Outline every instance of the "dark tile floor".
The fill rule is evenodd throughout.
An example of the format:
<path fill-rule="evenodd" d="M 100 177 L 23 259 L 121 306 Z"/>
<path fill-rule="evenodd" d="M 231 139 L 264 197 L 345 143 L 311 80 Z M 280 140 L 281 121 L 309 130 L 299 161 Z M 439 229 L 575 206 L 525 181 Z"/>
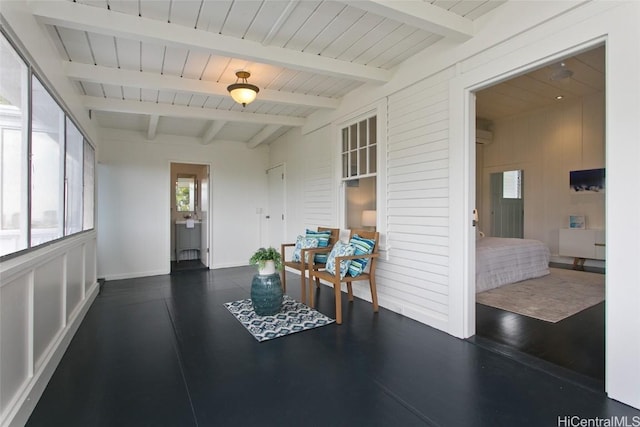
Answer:
<path fill-rule="evenodd" d="M 465 340 L 461 340 L 384 309 L 373 315 L 370 304 L 358 299 L 349 305 L 343 293 L 344 323 L 340 327 L 334 324 L 259 344 L 224 307 L 223 303 L 248 297 L 253 268 L 234 268 L 107 282 L 83 322 L 28 422 L 29 426 L 352 426 L 558 426 L 558 417 L 569 416 L 587 417 L 640 416 L 639 411 L 607 398 L 604 393 L 581 386 Z M 323 286 L 318 293 L 318 310 L 333 317 L 332 291 Z M 299 289 L 292 285 L 287 293 L 298 299 Z"/>

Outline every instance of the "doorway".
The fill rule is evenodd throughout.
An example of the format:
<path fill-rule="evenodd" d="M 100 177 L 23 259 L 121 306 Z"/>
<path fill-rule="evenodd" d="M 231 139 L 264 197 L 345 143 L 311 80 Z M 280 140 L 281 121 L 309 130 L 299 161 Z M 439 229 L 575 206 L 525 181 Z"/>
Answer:
<path fill-rule="evenodd" d="M 512 170 L 503 172 L 491 173 L 490 177 L 491 197 L 491 222 L 490 235 L 495 237 L 512 238 L 524 238 L 524 231 L 523 227 L 524 221 L 523 170 Z"/>
<path fill-rule="evenodd" d="M 605 168 L 605 47 L 601 46 L 557 61 L 514 78 L 475 92 L 476 130 L 476 202 L 482 229 L 488 236 L 532 239 L 543 242 L 551 254 L 550 269 L 572 269 L 572 259 L 561 251 L 559 241 L 560 230 L 569 228 L 569 217 L 575 211 L 589 222 L 586 228 L 605 230 L 605 194 L 583 197 L 569 189 L 569 176 L 572 171 Z M 502 308 L 475 303 L 475 340 L 495 346 L 501 351 L 524 356 L 570 372 L 593 387 L 604 389 L 605 345 L 604 300 L 555 323 L 541 320 Z M 587 272 L 605 275 L 605 261 L 588 260 Z M 522 193 L 512 190 L 519 182 Z"/>
<path fill-rule="evenodd" d="M 268 180 L 268 205 L 265 217 L 267 225 L 266 230 L 267 245 L 276 248 L 279 252 L 281 244 L 284 242 L 285 218 L 285 213 L 284 209 L 285 203 L 285 169 L 284 165 L 279 165 L 267 170 Z"/>
<path fill-rule="evenodd" d="M 171 274 L 188 271 L 208 269 L 211 263 L 210 256 L 210 208 L 209 204 L 210 180 L 209 165 L 203 164 L 181 163 L 171 163 L 170 168 L 171 179 L 169 188 L 170 194 L 170 204 L 171 256 Z"/>

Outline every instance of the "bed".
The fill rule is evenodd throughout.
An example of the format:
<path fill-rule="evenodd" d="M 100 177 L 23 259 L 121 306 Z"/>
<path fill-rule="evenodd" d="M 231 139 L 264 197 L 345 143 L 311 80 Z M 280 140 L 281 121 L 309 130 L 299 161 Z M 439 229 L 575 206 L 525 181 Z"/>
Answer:
<path fill-rule="evenodd" d="M 484 237 L 476 240 L 476 292 L 481 292 L 511 283 L 542 276 L 549 274 L 549 267 L 550 251 L 543 243 L 537 240 L 513 238 Z"/>

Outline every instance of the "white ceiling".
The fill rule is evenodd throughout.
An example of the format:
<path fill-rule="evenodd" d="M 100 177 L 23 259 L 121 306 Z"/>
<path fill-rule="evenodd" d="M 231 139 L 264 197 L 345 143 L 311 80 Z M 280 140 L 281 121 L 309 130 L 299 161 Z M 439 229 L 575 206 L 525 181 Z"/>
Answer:
<path fill-rule="evenodd" d="M 473 37 L 473 20 L 502 5 L 503 1 L 462 0 L 402 1 L 368 0 L 344 1 L 294 0 L 65 0 L 30 1 L 34 15 L 46 27 L 69 77 L 74 83 L 86 107 L 101 127 L 123 129 L 142 133 L 151 140 L 158 134 L 182 135 L 199 138 L 205 144 L 221 140 L 241 141 L 253 146 L 273 140 L 295 126 L 301 126 L 309 115 L 318 110 L 338 108 L 342 97 L 365 83 L 381 85 L 390 80 L 396 66 L 445 37 L 460 43 Z M 249 82 L 261 88 L 257 100 L 244 108 L 229 97 L 226 87 L 236 81 L 235 72 L 239 70 L 251 71 Z"/>
<path fill-rule="evenodd" d="M 546 66 L 480 91 L 476 93 L 476 116 L 482 119 L 494 120 L 546 107 L 559 102 L 569 102 L 595 93 L 604 92 L 605 88 L 605 47 L 601 46 L 569 58 L 554 62 Z M 563 67 L 572 72 L 572 76 L 562 79 L 554 79 L 553 75 L 558 69 Z M 557 100 L 558 95 L 563 98 Z"/>

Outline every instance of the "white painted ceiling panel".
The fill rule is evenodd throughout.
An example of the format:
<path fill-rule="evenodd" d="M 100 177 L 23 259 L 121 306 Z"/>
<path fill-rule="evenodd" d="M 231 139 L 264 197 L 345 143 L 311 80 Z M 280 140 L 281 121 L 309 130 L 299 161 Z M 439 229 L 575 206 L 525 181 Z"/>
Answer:
<path fill-rule="evenodd" d="M 174 24 L 184 26 L 195 29 L 202 3 L 201 1 L 187 0 L 181 0 L 179 1 L 172 1 L 171 4 L 169 22 Z M 148 0 L 144 2 L 148 2 Z"/>
<path fill-rule="evenodd" d="M 148 124 L 148 116 L 146 115 L 125 113 L 119 113 L 99 111 L 94 111 L 92 115 L 101 127 L 134 131 L 146 131 Z"/>
<path fill-rule="evenodd" d="M 141 71 L 161 74 L 163 69 L 164 48 L 165 47 L 149 43 L 140 43 L 140 54 Z M 126 64 L 121 64 L 123 69 L 135 70 L 139 70 L 140 68 L 130 68 L 131 63 L 128 60 Z"/>
<path fill-rule="evenodd" d="M 93 63 L 93 60 L 85 32 L 72 30 L 62 27 L 55 27 L 64 46 L 64 49 L 68 55 L 70 60 L 77 62 L 88 63 Z"/>
<path fill-rule="evenodd" d="M 106 36 L 99 34 L 92 33 L 88 35 L 89 41 L 95 60 L 95 64 L 108 67 L 117 68 L 118 62 L 115 45 L 115 39 L 111 36 Z"/>
<path fill-rule="evenodd" d="M 254 17 L 265 3 L 256 1 L 235 1 L 230 8 L 227 15 L 224 26 L 222 30 L 222 34 L 241 39 L 245 37 L 247 31 L 253 21 Z"/>
<path fill-rule="evenodd" d="M 269 45 L 280 47 L 285 47 L 299 31 L 300 25 L 306 22 L 320 4 L 322 2 L 311 0 L 305 1 L 295 2 L 295 6 L 287 19 L 278 30 L 273 37 Z"/>
<path fill-rule="evenodd" d="M 147 135 L 150 115 L 124 113 L 139 108 L 122 100 L 140 102 L 139 111 L 161 111 L 157 133 L 191 136 L 209 129 L 210 121 L 202 119 L 202 108 L 211 109 L 211 116 L 228 123 L 223 130 L 223 139 L 247 142 L 264 127 L 286 123 L 302 124 L 305 118 L 322 108 L 336 108 L 342 98 L 366 82 L 372 85 L 386 84 L 393 72 L 386 75 L 380 70 L 392 70 L 402 62 L 441 39 L 442 35 L 428 32 L 367 8 L 365 3 L 322 0 L 50 0 L 38 12 L 61 60 L 74 63 L 69 72 L 80 95 L 84 95 L 100 126 L 132 130 Z M 499 6 L 503 1 L 438 0 L 426 1 L 460 16 L 479 17 Z M 238 69 L 251 71 L 249 82 L 261 88 L 257 100 L 243 108 L 229 97 L 225 90 L 226 86 L 235 82 Z M 581 92 L 597 84 L 597 73 L 586 73 L 572 85 Z M 103 25 L 110 20 L 120 20 L 124 27 Z M 268 139 L 287 131 L 292 125 L 283 126 Z M 140 83 L 133 71 L 146 73 Z M 97 14 L 104 15 L 104 19 L 89 23 Z M 148 87 L 148 82 L 157 82 L 158 88 Z M 83 65 L 95 65 L 89 73 Z M 197 40 L 208 40 L 204 45 Z"/>
<path fill-rule="evenodd" d="M 262 43 L 270 33 L 274 25 L 289 6 L 289 1 L 272 0 L 270 1 L 265 1 L 247 31 L 245 37 L 247 40 L 251 40 Z"/>
<path fill-rule="evenodd" d="M 111 98 L 118 99 L 122 98 L 122 88 L 121 86 L 117 86 L 106 84 L 102 84 L 102 90 L 106 98 Z M 138 91 L 138 88 L 134 90 Z"/>
<path fill-rule="evenodd" d="M 208 1 L 204 2 L 200 14 L 198 21 L 197 28 L 206 31 L 216 33 L 220 33 L 228 12 L 233 2 L 231 1 L 215 0 L 217 1 Z"/>
<path fill-rule="evenodd" d="M 152 19 L 164 22 L 168 22 L 171 5 L 171 3 L 167 1 L 143 1 L 140 6 L 140 10 L 141 16 Z"/>
<path fill-rule="evenodd" d="M 185 66 L 184 65 L 183 77 L 191 79 L 200 79 L 207 64 L 209 60 L 209 54 L 194 50 L 190 50 L 189 53 Z"/>
<path fill-rule="evenodd" d="M 107 3 L 112 11 L 122 13 L 134 15 L 139 15 L 140 11 L 138 5 L 139 7 L 139 1 L 121 0 L 108 0 Z"/>
<path fill-rule="evenodd" d="M 239 125 L 237 124 L 229 123 L 223 127 L 220 132 L 216 135 L 216 139 L 220 140 L 239 141 L 248 141 L 264 127 L 264 125 L 249 123 Z"/>
<path fill-rule="evenodd" d="M 158 123 L 157 132 L 163 134 L 193 137 L 201 137 L 209 126 L 209 121 L 200 119 L 192 119 L 165 117 L 161 117 Z"/>
<path fill-rule="evenodd" d="M 118 55 L 119 66 L 124 69 L 131 70 L 137 70 L 146 71 L 141 68 L 141 52 L 142 48 L 140 42 L 121 38 L 117 38 L 116 44 Z M 157 55 L 156 61 L 160 61 L 161 64 L 162 57 L 161 55 Z"/>

